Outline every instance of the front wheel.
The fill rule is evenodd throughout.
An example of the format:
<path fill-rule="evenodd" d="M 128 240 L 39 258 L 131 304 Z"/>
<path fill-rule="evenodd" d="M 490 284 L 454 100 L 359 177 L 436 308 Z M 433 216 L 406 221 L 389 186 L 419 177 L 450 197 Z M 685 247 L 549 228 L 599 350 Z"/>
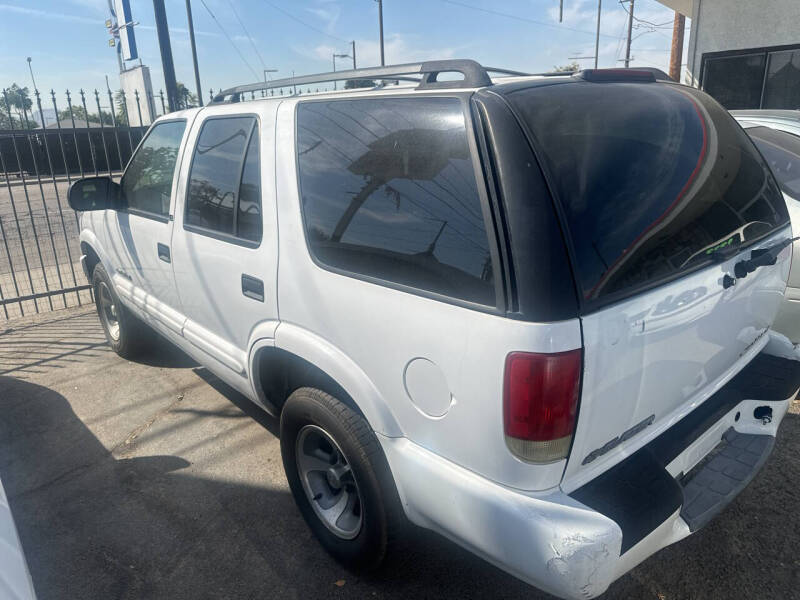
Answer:
<path fill-rule="evenodd" d="M 112 349 L 120 356 L 124 358 L 130 358 L 142 352 L 152 340 L 152 333 L 148 326 L 134 316 L 120 301 L 108 275 L 101 263 L 94 268 L 92 280 L 97 311 L 107 340 Z"/>
<path fill-rule="evenodd" d="M 315 388 L 301 388 L 292 393 L 283 408 L 280 427 L 281 450 L 284 467 L 292 493 L 302 515 L 314 534 L 333 557 L 346 566 L 357 571 L 367 571 L 379 566 L 392 546 L 396 544 L 405 525 L 396 489 L 377 438 L 363 417 L 331 395 Z"/>

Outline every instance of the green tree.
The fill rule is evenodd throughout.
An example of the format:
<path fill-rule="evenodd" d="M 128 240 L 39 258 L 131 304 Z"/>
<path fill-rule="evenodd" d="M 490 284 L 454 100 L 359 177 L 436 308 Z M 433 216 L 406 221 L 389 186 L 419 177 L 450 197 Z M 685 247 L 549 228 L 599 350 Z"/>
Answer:
<path fill-rule="evenodd" d="M 18 129 L 35 129 L 39 126 L 37 122 L 31 119 L 21 121 L 12 114 L 10 118 L 4 107 L 0 112 L 0 130 Z"/>
<path fill-rule="evenodd" d="M 198 104 L 198 101 L 196 95 L 192 93 L 183 83 L 178 81 L 176 82 L 177 90 L 177 96 L 179 108 L 189 108 Z"/>
<path fill-rule="evenodd" d="M 17 119 L 24 128 L 25 121 L 32 121 L 33 116 L 31 111 L 33 103 L 30 97 L 30 93 L 28 87 L 21 87 L 14 82 L 10 87 L 5 90 L 6 98 L 10 107 L 16 109 L 17 115 Z"/>
<path fill-rule="evenodd" d="M 581 67 L 578 62 L 574 61 L 568 64 L 559 66 L 553 66 L 553 72 L 576 72 L 581 70 Z"/>
<path fill-rule="evenodd" d="M 125 105 L 125 98 L 124 94 L 122 90 L 117 90 L 114 95 L 114 102 L 116 109 L 116 119 L 118 124 L 126 126 L 128 125 L 127 112 L 127 108 Z"/>
<path fill-rule="evenodd" d="M 100 123 L 102 117 L 102 123 L 105 125 L 111 125 L 113 122 L 112 115 L 108 112 L 101 110 L 100 117 L 95 113 L 87 113 L 82 106 L 76 105 L 72 105 L 72 115 L 69 109 L 64 109 L 58 112 L 58 117 L 59 121 L 69 123 L 71 126 L 71 116 L 76 120 L 82 120 L 88 123 Z"/>

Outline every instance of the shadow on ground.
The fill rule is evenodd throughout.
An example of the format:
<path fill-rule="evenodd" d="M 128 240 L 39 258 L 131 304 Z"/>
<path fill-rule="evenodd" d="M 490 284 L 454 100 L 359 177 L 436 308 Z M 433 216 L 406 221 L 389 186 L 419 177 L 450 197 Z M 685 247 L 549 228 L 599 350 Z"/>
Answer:
<path fill-rule="evenodd" d="M 0 377 L 0 410 L 4 416 L 0 424 L 0 469 L 39 599 L 74 598 L 89 599 L 140 598 L 195 599 L 199 598 L 452 597 L 491 597 L 500 590 L 503 597 L 546 597 L 431 533 L 420 532 L 415 548 L 377 575 L 353 576 L 330 559 L 313 539 L 295 507 L 288 489 L 233 484 L 192 474 L 190 462 L 176 455 L 116 459 L 75 415 L 65 398 L 45 387 L 9 377 Z M 214 383 L 238 404 L 244 399 L 217 379 Z M 267 431 L 275 429 L 274 419 L 261 417 Z"/>

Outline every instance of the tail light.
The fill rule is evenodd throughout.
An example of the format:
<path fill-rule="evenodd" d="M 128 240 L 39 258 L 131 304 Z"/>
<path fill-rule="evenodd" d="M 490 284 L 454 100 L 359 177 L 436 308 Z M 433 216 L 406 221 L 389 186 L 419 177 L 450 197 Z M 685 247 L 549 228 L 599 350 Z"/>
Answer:
<path fill-rule="evenodd" d="M 582 349 L 546 354 L 517 352 L 509 354 L 506 359 L 504 382 L 504 427 L 507 446 L 516 456 L 526 461 L 540 463 L 551 462 L 567 457 L 575 427 L 582 366 Z"/>

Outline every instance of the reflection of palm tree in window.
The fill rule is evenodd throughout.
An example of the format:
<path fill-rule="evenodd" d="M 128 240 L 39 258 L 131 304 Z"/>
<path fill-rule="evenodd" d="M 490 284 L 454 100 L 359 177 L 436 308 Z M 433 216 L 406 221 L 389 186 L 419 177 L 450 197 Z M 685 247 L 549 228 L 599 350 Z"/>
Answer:
<path fill-rule="evenodd" d="M 339 225 L 343 225 L 344 218 L 349 216 L 348 221 L 341 234 L 349 227 L 349 223 L 373 192 L 383 185 L 385 194 L 394 198 L 396 210 L 400 211 L 402 198 L 427 214 L 435 221 L 443 221 L 430 207 L 387 184 L 377 180 L 370 181 L 369 174 L 363 174 L 365 178 L 365 184 L 360 190 L 351 192 L 354 196 L 348 208 L 340 219 Z M 297 153 L 301 156 L 310 153 L 324 144 L 349 165 L 347 170 L 354 171 L 351 167 L 371 152 L 370 150 L 357 159 L 353 159 L 342 150 L 315 130 L 306 126 L 300 125 L 300 129 L 305 131 L 317 140 Z M 467 219 L 464 211 L 459 211 L 441 197 L 424 187 L 411 176 L 402 176 L 397 178 L 406 180 L 429 196 L 433 197 L 450 211 L 459 214 L 466 223 L 482 231 L 483 227 L 482 217 L 477 216 L 479 224 Z M 457 140 L 464 135 L 463 129 L 455 128 L 450 130 L 422 129 L 401 131 L 412 134 L 418 131 L 424 131 L 431 135 L 426 147 L 429 154 L 437 151 L 436 145 L 441 146 L 441 137 L 446 133 Z M 460 151 L 449 155 L 438 150 L 445 159 L 438 173 L 431 175 L 434 177 L 441 176 L 443 171 L 448 165 L 453 167 L 461 178 L 465 177 L 450 158 L 466 158 L 469 151 L 463 138 Z M 448 225 L 451 231 L 464 241 L 480 250 L 490 260 L 488 248 L 480 245 L 453 225 Z M 341 237 L 335 239 L 336 231 L 329 235 L 322 229 L 316 226 L 309 232 L 313 240 L 341 242 Z M 397 151 L 393 144 L 384 143 L 382 148 L 396 155 Z M 455 198 L 460 206 L 466 207 L 461 199 Z M 365 144 L 359 139 L 358 141 L 369 148 L 374 146 L 375 142 L 369 145 Z M 377 152 L 373 152 L 372 157 L 378 162 Z M 348 215 L 347 210 L 352 210 L 352 215 Z M 472 216 L 475 211 L 468 211 Z M 312 110 L 308 112 L 319 114 Z"/>
<path fill-rule="evenodd" d="M 395 131 L 372 142 L 368 146 L 369 150 L 348 165 L 348 171 L 365 177 L 364 185 L 353 198 L 337 224 L 332 236 L 332 241 L 339 242 L 355 215 L 374 191 L 395 179 L 403 179 L 417 182 L 421 180 L 432 181 L 454 159 L 467 159 L 469 154 L 463 132 L 459 130 L 439 130 L 418 128 Z"/>
<path fill-rule="evenodd" d="M 162 146 L 160 147 L 142 147 L 136 155 L 125 174 L 122 183 L 123 195 L 128 207 L 166 215 L 168 211 L 175 165 L 178 151 L 177 147 Z"/>
<path fill-rule="evenodd" d="M 244 129 L 240 129 L 235 132 L 226 138 L 214 144 L 212 144 L 206 147 L 202 147 L 199 143 L 196 152 L 199 156 L 207 153 L 233 140 L 238 137 L 246 138 L 247 134 Z"/>
<path fill-rule="evenodd" d="M 195 180 L 191 181 L 190 195 L 192 199 L 189 209 L 189 222 L 207 228 L 220 229 L 224 231 L 229 231 L 233 221 L 232 213 L 235 202 L 235 195 L 233 191 L 229 191 L 222 193 L 220 189 L 207 180 Z M 224 202 L 229 198 L 229 202 Z"/>

